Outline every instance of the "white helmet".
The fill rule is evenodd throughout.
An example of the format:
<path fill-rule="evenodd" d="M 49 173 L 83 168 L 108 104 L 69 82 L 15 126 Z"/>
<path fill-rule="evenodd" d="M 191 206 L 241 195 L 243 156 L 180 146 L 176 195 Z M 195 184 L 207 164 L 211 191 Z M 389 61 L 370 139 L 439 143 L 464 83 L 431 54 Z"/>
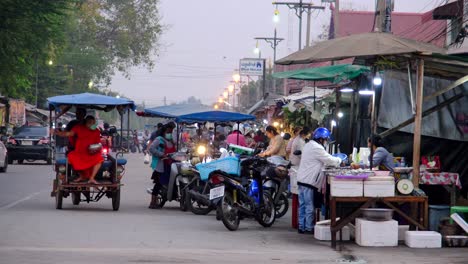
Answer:
<path fill-rule="evenodd" d="M 231 131 L 236 131 L 236 130 L 243 134 L 244 134 L 245 130 L 244 132 L 244 128 L 243 124 L 237 124 L 237 123 L 233 126 L 233 130 Z"/>

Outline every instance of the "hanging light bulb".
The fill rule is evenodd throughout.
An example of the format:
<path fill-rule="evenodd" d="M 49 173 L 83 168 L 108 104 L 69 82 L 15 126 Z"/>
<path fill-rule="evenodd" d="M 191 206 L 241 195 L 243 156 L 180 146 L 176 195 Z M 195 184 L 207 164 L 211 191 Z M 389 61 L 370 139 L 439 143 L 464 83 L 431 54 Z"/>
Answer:
<path fill-rule="evenodd" d="M 276 25 L 277 24 L 280 22 L 279 10 L 276 8 L 274 12 L 273 21 Z"/>

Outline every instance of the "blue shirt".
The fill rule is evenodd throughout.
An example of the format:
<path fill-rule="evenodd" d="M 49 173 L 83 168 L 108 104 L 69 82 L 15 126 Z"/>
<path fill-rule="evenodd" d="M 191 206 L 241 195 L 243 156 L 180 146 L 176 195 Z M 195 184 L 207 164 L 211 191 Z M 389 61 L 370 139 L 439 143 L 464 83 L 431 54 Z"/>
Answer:
<path fill-rule="evenodd" d="M 385 148 L 381 147 L 378 147 L 375 151 L 373 155 L 373 166 L 375 167 L 377 166 L 382 167 L 382 166 L 386 169 L 392 172 L 395 166 L 394 163 L 394 158 L 392 154 L 388 152 Z"/>

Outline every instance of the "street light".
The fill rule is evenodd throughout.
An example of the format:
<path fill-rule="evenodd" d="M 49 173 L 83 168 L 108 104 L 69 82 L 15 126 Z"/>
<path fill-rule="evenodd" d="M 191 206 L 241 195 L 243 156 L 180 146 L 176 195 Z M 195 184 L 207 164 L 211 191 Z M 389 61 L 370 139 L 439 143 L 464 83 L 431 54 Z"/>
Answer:
<path fill-rule="evenodd" d="M 234 84 L 233 86 L 232 84 L 228 86 L 228 91 L 229 93 L 233 93 L 234 89 Z"/>
<path fill-rule="evenodd" d="M 224 101 L 224 100 L 221 96 L 218 100 L 219 103 L 223 103 Z"/>
<path fill-rule="evenodd" d="M 53 61 L 51 60 L 49 60 L 48 63 L 48 65 L 53 65 Z"/>
<path fill-rule="evenodd" d="M 94 84 L 93 81 L 90 80 L 88 84 L 88 88 L 91 89 L 92 88 Z"/>
<path fill-rule="evenodd" d="M 232 77 L 235 83 L 239 83 L 241 78 L 240 74 L 238 73 L 234 73 Z"/>
<path fill-rule="evenodd" d="M 227 99 L 229 95 L 227 91 L 225 91 L 223 92 L 223 96 L 226 100 Z"/>
<path fill-rule="evenodd" d="M 218 110 L 219 108 L 219 107 L 216 103 L 214 106 L 214 109 Z"/>
<path fill-rule="evenodd" d="M 279 10 L 277 9 L 275 9 L 273 18 L 273 22 L 276 24 L 278 24 L 280 21 Z"/>

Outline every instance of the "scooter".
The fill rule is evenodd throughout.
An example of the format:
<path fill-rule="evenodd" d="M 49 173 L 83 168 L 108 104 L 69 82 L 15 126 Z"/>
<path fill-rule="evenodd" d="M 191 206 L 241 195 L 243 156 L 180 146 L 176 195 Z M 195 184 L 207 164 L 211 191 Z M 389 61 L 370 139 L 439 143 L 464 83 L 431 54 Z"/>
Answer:
<path fill-rule="evenodd" d="M 269 227 L 273 225 L 276 219 L 275 212 L 275 207 L 273 199 L 269 193 L 263 191 L 262 184 L 263 180 L 262 173 L 268 164 L 267 160 L 263 158 L 253 157 L 241 161 L 241 174 L 249 178 L 233 176 L 221 171 L 214 171 L 210 176 L 210 183 L 214 186 L 210 191 L 209 199 L 211 203 L 217 206 L 217 219 L 222 221 L 226 228 L 231 231 L 237 230 L 241 219 L 248 218 L 254 218 L 260 224 L 265 227 Z M 248 184 L 242 184 L 246 180 Z"/>
<path fill-rule="evenodd" d="M 167 201 L 178 201 L 182 211 L 186 211 L 188 208 L 186 195 L 187 193 L 185 189 L 191 181 L 193 177 L 196 177 L 196 171 L 193 170 L 191 165 L 187 161 L 188 157 L 186 153 L 179 152 L 170 154 L 168 158 L 172 160 L 170 175 L 169 180 L 167 185 L 163 185 L 157 196 L 157 209 L 163 208 Z M 152 194 L 152 188 L 146 190 L 150 194 Z"/>
<path fill-rule="evenodd" d="M 263 187 L 265 191 L 269 193 L 272 197 L 274 201 L 275 207 L 275 212 L 276 218 L 280 218 L 284 216 L 287 212 L 289 208 L 288 190 L 288 185 L 289 181 L 288 177 L 289 173 L 289 169 L 291 166 L 290 162 L 279 156 L 275 156 L 267 158 L 268 163 L 269 163 L 263 172 L 264 176 Z"/>

